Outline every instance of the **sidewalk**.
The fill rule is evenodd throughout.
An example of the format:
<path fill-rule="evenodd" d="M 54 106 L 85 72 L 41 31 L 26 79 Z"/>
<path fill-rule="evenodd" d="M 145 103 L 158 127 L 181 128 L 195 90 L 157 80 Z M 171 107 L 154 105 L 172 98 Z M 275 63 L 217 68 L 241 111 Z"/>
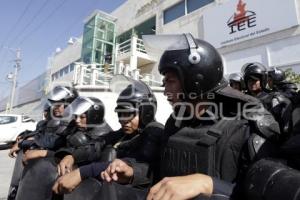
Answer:
<path fill-rule="evenodd" d="M 14 163 L 15 159 L 12 159 L 8 157 L 8 150 L 1 150 L 0 153 L 0 200 L 3 200 L 7 198 L 7 195 L 12 174 L 14 166 Z"/>

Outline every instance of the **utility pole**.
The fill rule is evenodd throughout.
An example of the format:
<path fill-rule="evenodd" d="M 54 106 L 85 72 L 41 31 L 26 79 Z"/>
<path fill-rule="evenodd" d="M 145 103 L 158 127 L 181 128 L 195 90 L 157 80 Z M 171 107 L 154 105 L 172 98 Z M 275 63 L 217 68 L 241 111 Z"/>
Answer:
<path fill-rule="evenodd" d="M 17 83 L 17 79 L 18 71 L 20 70 L 21 66 L 21 51 L 18 47 L 18 49 L 9 49 L 15 51 L 16 55 L 16 59 L 14 60 L 15 62 L 14 68 L 13 81 L 11 93 L 10 100 L 9 108 L 9 112 L 10 114 L 13 108 L 13 106 L 15 94 Z"/>

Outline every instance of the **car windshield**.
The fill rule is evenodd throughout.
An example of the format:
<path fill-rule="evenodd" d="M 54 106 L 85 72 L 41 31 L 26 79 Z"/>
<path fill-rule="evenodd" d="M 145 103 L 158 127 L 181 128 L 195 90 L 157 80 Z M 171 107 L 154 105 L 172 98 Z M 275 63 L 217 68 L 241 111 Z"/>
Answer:
<path fill-rule="evenodd" d="M 17 121 L 17 117 L 11 116 L 0 116 L 0 125 L 12 123 Z"/>

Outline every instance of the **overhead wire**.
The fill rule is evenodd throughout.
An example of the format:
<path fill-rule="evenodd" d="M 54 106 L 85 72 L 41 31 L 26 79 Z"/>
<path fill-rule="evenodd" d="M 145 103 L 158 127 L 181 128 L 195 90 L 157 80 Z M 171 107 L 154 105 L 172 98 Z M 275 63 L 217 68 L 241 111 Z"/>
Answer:
<path fill-rule="evenodd" d="M 49 0 L 45 0 L 44 2 L 34 15 L 29 19 L 27 24 L 24 26 L 23 27 L 19 32 L 19 34 L 17 34 L 12 43 L 13 43 L 18 40 L 20 36 L 24 33 L 25 33 L 25 32 L 32 23 L 39 15 L 45 8 L 50 1 Z"/>
<path fill-rule="evenodd" d="M 10 33 L 12 33 L 23 18 L 27 12 L 31 5 L 33 1 L 34 0 L 30 0 L 26 6 L 25 7 L 21 14 L 18 18 L 14 24 L 9 30 L 5 36 L 3 41 L 2 42 L 1 47 L 3 47 L 5 45 L 6 41 L 8 41 L 9 40 L 11 35 L 13 35 Z M 2 58 L 3 58 L 3 56 L 1 56 L 0 59 L 1 63 L 0 61 L 0 69 L 3 64 L 3 62 L 4 62 Z M 4 55 L 4 59 L 6 57 L 7 53 L 6 51 Z M 0 50 L 0 56 L 2 52 L 2 48 Z"/>
<path fill-rule="evenodd" d="M 84 16 L 80 16 L 74 20 L 74 22 L 60 33 L 57 35 L 52 43 L 56 43 L 62 36 L 65 33 L 73 28 L 76 24 L 81 23 L 80 19 L 84 18 L 82 17 Z M 37 56 L 37 59 L 33 59 L 33 62 L 28 66 L 32 66 L 36 64 L 38 60 L 38 58 L 42 57 L 42 55 L 44 55 L 47 51 L 48 49 L 43 50 L 45 51 L 41 51 L 43 52 L 38 55 L 40 56 Z M 91 6 L 95 4 L 94 3 L 93 1 L 90 2 L 93 2 L 93 4 L 90 4 Z M 86 15 L 89 13 L 85 14 Z"/>
<path fill-rule="evenodd" d="M 10 39 L 8 38 L 13 34 L 11 34 L 23 18 L 31 5 L 33 1 L 34 0 L 30 0 L 28 4 L 27 4 L 25 8 L 17 20 L 14 24 L 9 30 L 4 38 L 5 38 L 4 41 L 3 41 L 1 46 L 3 46 L 6 40 Z"/>
<path fill-rule="evenodd" d="M 18 44 L 18 46 L 22 45 L 32 34 L 32 33 L 36 31 L 44 25 L 46 21 L 48 21 L 52 15 L 53 15 L 69 0 L 63 0 L 60 4 L 53 9 L 49 15 L 47 15 L 47 17 L 43 20 L 33 29 L 26 35 L 22 38 L 22 39 Z"/>

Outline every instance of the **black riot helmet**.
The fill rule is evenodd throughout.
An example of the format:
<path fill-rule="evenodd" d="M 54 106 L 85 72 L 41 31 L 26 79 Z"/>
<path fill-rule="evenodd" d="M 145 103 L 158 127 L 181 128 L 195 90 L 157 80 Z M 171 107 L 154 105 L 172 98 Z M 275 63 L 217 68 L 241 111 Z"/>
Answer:
<path fill-rule="evenodd" d="M 267 81 L 268 76 L 267 69 L 263 64 L 257 62 L 253 62 L 251 63 L 245 63 L 247 64 L 243 65 L 242 70 L 243 78 L 247 87 L 249 86 L 247 86 L 249 79 L 259 79 L 261 84 L 262 89 L 265 90 L 267 85 Z"/>
<path fill-rule="evenodd" d="M 227 85 L 223 78 L 223 65 L 221 56 L 213 46 L 202 40 L 194 39 L 191 34 L 184 34 L 180 35 L 170 35 L 152 36 L 153 37 L 157 37 L 152 39 L 151 36 L 144 36 L 143 37 L 147 53 L 151 54 L 151 51 L 155 51 L 155 46 L 159 46 L 164 51 L 162 54 L 159 65 L 159 72 L 164 75 L 168 71 L 174 71 L 177 75 L 180 81 L 185 94 L 188 96 L 192 93 L 197 95 L 198 97 L 209 92 L 215 91 L 219 88 Z"/>
<path fill-rule="evenodd" d="M 285 80 L 286 76 L 285 78 L 285 72 L 282 70 L 275 67 L 272 67 L 268 69 L 268 75 L 272 80 L 274 84 L 277 84 Z"/>
<path fill-rule="evenodd" d="M 242 75 L 239 73 L 231 73 L 228 78 L 230 85 L 231 87 L 234 82 L 235 82 L 240 84 L 240 88 L 241 90 L 244 89 L 244 81 Z"/>
<path fill-rule="evenodd" d="M 118 114 L 123 112 L 139 114 L 139 128 L 144 128 L 148 123 L 152 122 L 155 118 L 156 111 L 157 107 L 157 101 L 151 89 L 143 82 L 139 80 L 140 81 L 132 80 L 131 78 L 130 82 L 125 89 L 122 90 L 117 100 L 117 106 L 114 111 L 118 113 Z"/>
<path fill-rule="evenodd" d="M 59 102 L 66 103 L 70 103 L 78 96 L 78 92 L 73 88 L 65 86 L 57 86 L 53 88 L 53 89 L 50 93 L 48 97 L 48 100 L 52 103 Z"/>
<path fill-rule="evenodd" d="M 66 116 L 72 115 L 76 115 L 78 116 L 82 114 L 86 114 L 88 127 L 100 125 L 104 122 L 104 118 L 105 110 L 103 102 L 99 99 L 94 97 L 87 97 L 79 96 L 66 108 L 65 113 Z"/>

